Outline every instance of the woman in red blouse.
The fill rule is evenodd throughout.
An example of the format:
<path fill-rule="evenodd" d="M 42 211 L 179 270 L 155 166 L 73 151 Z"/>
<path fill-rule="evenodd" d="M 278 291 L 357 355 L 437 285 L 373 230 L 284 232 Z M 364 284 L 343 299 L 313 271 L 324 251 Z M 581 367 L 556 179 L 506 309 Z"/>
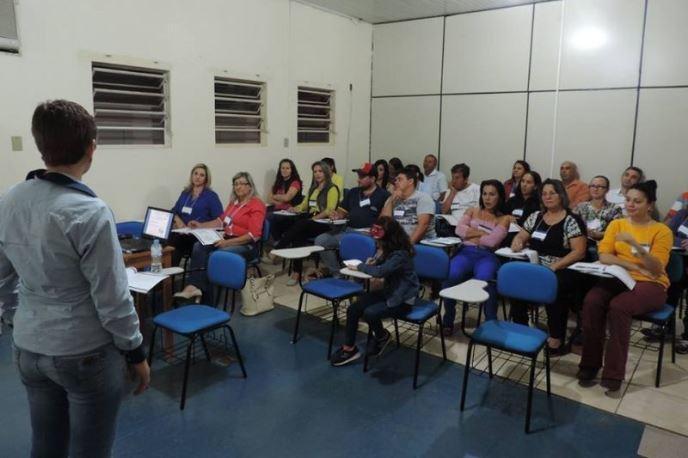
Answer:
<path fill-rule="evenodd" d="M 261 239 L 266 210 L 265 205 L 255 192 L 255 186 L 252 178 L 248 172 L 239 172 L 233 178 L 233 189 L 229 203 L 223 214 L 214 220 L 203 223 L 193 222 L 189 224 L 191 228 L 209 228 L 222 227 L 224 231 L 224 238 L 209 246 L 204 246 L 199 242 L 195 242 L 191 257 L 191 274 L 188 285 L 176 295 L 187 299 L 201 296 L 208 288 L 207 272 L 199 269 L 205 269 L 210 254 L 216 249 L 233 252 L 241 255 L 248 259 L 252 259 L 258 256 L 257 242 Z"/>

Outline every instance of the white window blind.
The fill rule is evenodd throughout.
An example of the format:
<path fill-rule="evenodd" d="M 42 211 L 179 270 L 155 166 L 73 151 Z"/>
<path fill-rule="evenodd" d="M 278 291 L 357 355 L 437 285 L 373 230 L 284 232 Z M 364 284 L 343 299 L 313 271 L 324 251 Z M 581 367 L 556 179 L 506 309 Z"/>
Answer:
<path fill-rule="evenodd" d="M 17 52 L 19 49 L 19 43 L 17 30 L 14 4 L 14 0 L 0 0 L 0 50 L 13 52 Z"/>
<path fill-rule="evenodd" d="M 334 122 L 333 117 L 333 105 L 334 91 L 305 87 L 298 87 L 298 120 L 297 125 L 298 143 L 329 143 L 331 134 L 333 133 Z"/>
<path fill-rule="evenodd" d="M 98 133 L 98 143 L 106 145 L 164 145 L 167 131 L 167 73 L 163 71 L 92 63 L 93 94 L 95 117 Z"/>
<path fill-rule="evenodd" d="M 265 131 L 265 116 L 264 103 L 265 83 L 259 82 L 216 77 L 214 82 L 215 100 L 215 130 L 216 144 L 260 144 L 262 140 L 262 135 Z"/>

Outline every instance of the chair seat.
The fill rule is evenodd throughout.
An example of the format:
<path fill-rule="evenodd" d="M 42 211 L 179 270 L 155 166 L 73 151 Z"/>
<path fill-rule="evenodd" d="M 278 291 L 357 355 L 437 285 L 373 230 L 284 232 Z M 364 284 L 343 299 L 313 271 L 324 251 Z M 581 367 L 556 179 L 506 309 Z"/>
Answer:
<path fill-rule="evenodd" d="M 439 305 L 433 301 L 425 300 L 420 300 L 412 307 L 411 311 L 398 319 L 400 319 L 416 323 L 420 323 L 426 321 L 431 317 L 436 315 L 439 308 Z"/>
<path fill-rule="evenodd" d="M 191 334 L 201 330 L 214 327 L 220 325 L 229 321 L 231 316 L 228 313 L 206 305 L 199 305 L 193 304 L 159 314 L 153 320 L 156 326 L 162 327 L 179 334 Z"/>
<path fill-rule="evenodd" d="M 668 304 L 664 304 L 661 309 L 641 315 L 633 317 L 638 320 L 650 322 L 656 324 L 662 324 L 671 318 L 675 311 L 674 306 Z"/>
<path fill-rule="evenodd" d="M 513 351 L 519 353 L 537 353 L 546 341 L 547 337 L 546 333 L 538 329 L 515 323 L 496 320 L 491 320 L 484 323 L 473 333 L 472 338 L 476 342 L 498 347 L 509 351 Z"/>
<path fill-rule="evenodd" d="M 362 285 L 342 279 L 332 278 L 325 278 L 309 281 L 303 285 L 303 290 L 311 294 L 313 294 L 329 300 L 339 299 L 362 293 L 364 290 Z"/>

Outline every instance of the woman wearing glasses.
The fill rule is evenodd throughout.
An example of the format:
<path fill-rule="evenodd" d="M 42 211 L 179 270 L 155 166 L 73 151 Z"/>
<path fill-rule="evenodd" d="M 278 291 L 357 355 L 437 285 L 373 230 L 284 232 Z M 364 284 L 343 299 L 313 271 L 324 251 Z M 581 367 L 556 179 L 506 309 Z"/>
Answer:
<path fill-rule="evenodd" d="M 587 229 L 588 238 L 596 242 L 602 239 L 605 231 L 609 223 L 613 220 L 623 216 L 621 207 L 606 200 L 606 195 L 609 188 L 609 181 L 605 176 L 599 175 L 590 180 L 589 188 L 591 197 L 590 201 L 580 203 L 573 209 L 574 213 L 578 214 L 586 225 Z"/>
<path fill-rule="evenodd" d="M 224 238 L 209 246 L 203 246 L 199 241 L 194 244 L 191 259 L 191 274 L 188 285 L 180 292 L 175 295 L 187 299 L 201 297 L 204 291 L 208 291 L 208 281 L 206 271 L 201 269 L 205 268 L 210 254 L 216 249 L 233 252 L 241 255 L 247 259 L 252 259 L 258 256 L 257 242 L 261 239 L 266 210 L 265 205 L 256 194 L 253 180 L 249 172 L 239 172 L 233 178 L 233 189 L 229 204 L 222 215 L 211 221 L 201 223 L 193 221 L 188 225 L 193 228 L 212 228 L 222 226 L 224 230 Z"/>

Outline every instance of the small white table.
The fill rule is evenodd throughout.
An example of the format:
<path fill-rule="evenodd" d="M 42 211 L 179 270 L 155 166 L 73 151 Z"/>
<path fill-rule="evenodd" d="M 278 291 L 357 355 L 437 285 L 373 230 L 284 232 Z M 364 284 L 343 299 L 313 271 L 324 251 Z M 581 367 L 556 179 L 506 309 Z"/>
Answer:
<path fill-rule="evenodd" d="M 462 302 L 464 305 L 462 313 L 461 325 L 461 329 L 464 334 L 467 335 L 465 328 L 465 316 L 467 309 L 467 304 L 474 303 L 481 304 L 489 299 L 489 293 L 483 289 L 487 286 L 487 282 L 475 279 L 471 279 L 469 280 L 454 286 L 441 290 L 439 294 L 441 298 Z"/>
<path fill-rule="evenodd" d="M 340 273 L 347 276 L 360 279 L 367 280 L 374 278 L 370 275 L 356 270 L 349 269 L 348 267 L 343 267 L 345 268 L 340 269 Z"/>
<path fill-rule="evenodd" d="M 462 244 L 462 240 L 457 237 L 439 237 L 441 238 L 429 239 L 423 239 L 418 243 L 429 246 L 450 249 L 454 247 Z"/>

